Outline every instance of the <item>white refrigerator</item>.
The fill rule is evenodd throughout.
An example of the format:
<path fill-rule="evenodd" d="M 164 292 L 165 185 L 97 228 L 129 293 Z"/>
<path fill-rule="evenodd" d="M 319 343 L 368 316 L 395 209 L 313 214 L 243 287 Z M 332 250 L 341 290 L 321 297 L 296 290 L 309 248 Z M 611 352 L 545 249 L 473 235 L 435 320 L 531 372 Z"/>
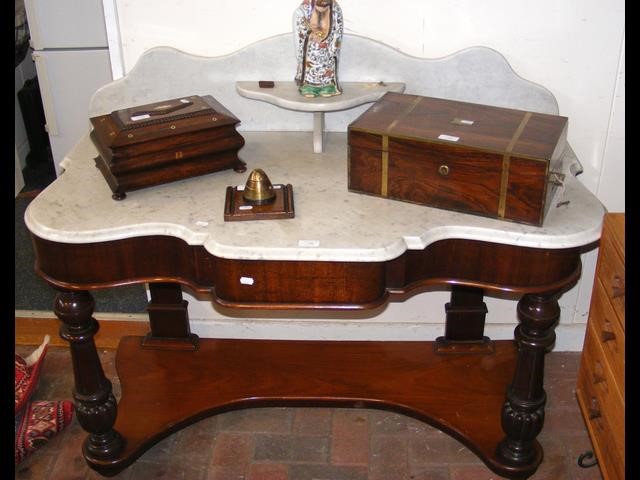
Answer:
<path fill-rule="evenodd" d="M 112 76 L 102 0 L 24 0 L 39 85 L 56 173 L 61 175 L 60 163 L 67 153 L 90 128 L 88 110 L 91 97 L 98 88 L 112 81 Z"/>

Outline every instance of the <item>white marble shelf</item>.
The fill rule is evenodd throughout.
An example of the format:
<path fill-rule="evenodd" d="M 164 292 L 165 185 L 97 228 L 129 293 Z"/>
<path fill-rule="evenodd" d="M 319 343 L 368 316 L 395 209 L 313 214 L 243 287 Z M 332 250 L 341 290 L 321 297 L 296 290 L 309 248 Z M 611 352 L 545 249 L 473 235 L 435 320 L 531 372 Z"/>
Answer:
<path fill-rule="evenodd" d="M 330 132 L 327 136 L 326 151 L 315 155 L 304 147 L 309 138 L 307 132 L 244 132 L 246 144 L 239 152 L 249 170 L 262 167 L 274 183 L 293 184 L 296 213 L 295 218 L 264 221 L 224 222 L 225 187 L 245 184 L 247 175 L 228 170 L 130 192 L 122 202 L 113 200 L 108 185 L 92 159 L 98 154 L 88 135 L 64 159 L 65 172 L 31 202 L 25 214 L 25 222 L 30 231 L 41 238 L 62 243 L 90 243 L 150 235 L 167 235 L 180 238 L 191 245 L 202 245 L 212 254 L 225 258 L 254 260 L 387 261 L 397 257 L 407 250 L 421 250 L 435 241 L 450 238 L 459 238 L 538 248 L 567 248 L 583 246 L 599 239 L 604 207 L 568 170 L 576 161 L 573 151 L 567 146 L 564 161 L 567 171 L 564 189 L 551 208 L 541 228 L 350 192 L 347 187 L 347 134 Z"/>
<path fill-rule="evenodd" d="M 330 97 L 322 97 L 306 98 L 299 93 L 297 85 L 292 81 L 276 81 L 272 88 L 261 88 L 257 81 L 238 81 L 236 85 L 236 90 L 242 97 L 263 101 L 282 108 L 302 112 L 310 112 L 314 114 L 313 143 L 315 153 L 323 152 L 324 130 L 324 113 L 346 110 L 376 101 L 388 92 L 402 93 L 405 89 L 405 84 L 398 82 L 342 82 L 340 86 L 342 94 Z"/>

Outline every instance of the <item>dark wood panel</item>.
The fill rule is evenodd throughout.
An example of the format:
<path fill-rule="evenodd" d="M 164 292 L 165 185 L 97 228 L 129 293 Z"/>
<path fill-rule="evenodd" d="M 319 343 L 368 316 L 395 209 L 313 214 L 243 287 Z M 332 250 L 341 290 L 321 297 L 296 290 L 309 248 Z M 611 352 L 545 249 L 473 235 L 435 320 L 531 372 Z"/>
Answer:
<path fill-rule="evenodd" d="M 95 161 L 97 166 L 114 192 L 126 192 L 188 178 L 211 173 L 227 169 L 240 169 L 239 165 L 244 163 L 239 160 L 236 149 L 222 152 L 207 153 L 201 156 L 175 160 L 171 162 L 161 162 L 156 165 L 142 164 L 140 169 L 119 173 L 113 173 L 102 157 L 97 157 Z"/>
<path fill-rule="evenodd" d="M 532 115 L 518 140 L 517 144 L 514 148 L 514 152 L 539 158 L 545 158 L 554 160 L 555 154 L 561 153 L 554 150 L 557 144 L 566 138 L 568 126 L 568 121 L 566 117 L 536 113 Z"/>
<path fill-rule="evenodd" d="M 512 147 L 512 153 L 530 157 L 550 159 L 558 142 L 565 133 L 568 121 L 566 117 L 439 98 L 389 92 L 353 122 L 349 128 L 354 131 L 385 134 L 399 138 L 410 138 L 419 140 L 443 142 L 437 138 L 442 134 L 459 137 L 457 144 L 484 151 L 505 153 L 526 114 L 530 114 L 518 141 Z"/>
<path fill-rule="evenodd" d="M 512 476 L 522 476 L 532 472 L 540 461 L 521 467 L 511 467 L 496 459 L 495 446 L 504 436 L 499 421 L 505 391 L 513 373 L 517 350 L 514 341 L 497 341 L 494 354 L 436 355 L 431 342 L 360 342 L 221 340 L 202 339 L 198 352 L 141 350 L 139 337 L 125 337 L 117 354 L 116 365 L 123 389 L 115 429 L 127 439 L 125 451 L 107 462 L 92 459 L 94 468 L 113 472 L 124 467 L 165 436 L 207 416 L 236 408 L 274 406 L 331 406 L 380 408 L 410 415 L 444 430 L 463 442 L 497 473 Z M 470 390 L 479 401 L 469 402 Z M 167 377 L 172 379 L 172 387 L 167 389 Z M 154 398 L 153 406 L 149 406 L 148 398 Z"/>
<path fill-rule="evenodd" d="M 253 305 L 261 305 L 267 307 L 271 304 L 306 305 L 310 308 L 321 308 L 322 304 L 339 305 L 362 305 L 372 308 L 380 304 L 380 300 L 385 298 L 385 274 L 384 263 L 355 262 L 277 261 L 260 261 L 232 260 L 217 258 L 216 265 L 215 294 L 219 302 L 227 306 L 242 304 L 246 307 Z"/>
<path fill-rule="evenodd" d="M 536 249 L 469 240 L 453 239 L 436 242 L 421 251 L 409 250 L 396 259 L 386 262 L 249 261 L 221 259 L 210 254 L 201 246 L 191 246 L 177 238 L 165 236 L 140 237 L 100 243 L 80 244 L 64 244 L 41 239 L 33 236 L 36 259 L 36 272 L 55 286 L 72 289 L 94 289 L 133 283 L 154 282 L 178 282 L 188 286 L 197 292 L 209 294 L 215 286 L 215 300 L 226 307 L 255 308 L 271 305 L 278 308 L 376 308 L 391 296 L 405 297 L 429 287 L 459 284 L 482 288 L 488 293 L 508 292 L 520 295 L 524 293 L 561 290 L 575 282 L 580 274 L 580 249 Z M 252 278 L 253 286 L 241 283 L 241 277 Z"/>
<path fill-rule="evenodd" d="M 155 145 L 158 140 L 163 141 L 168 137 L 187 135 L 197 131 L 210 131 L 225 126 L 239 124 L 240 120 L 210 95 L 202 96 L 195 95 L 190 97 L 191 105 L 183 104 L 179 98 L 115 111 L 108 114 L 90 118 L 95 134 L 93 140 L 114 151 L 127 152 L 134 154 L 156 149 Z M 164 113 L 158 109 L 172 102 L 177 108 L 169 109 Z M 132 115 L 138 115 L 138 120 L 133 121 Z M 141 113 L 150 113 L 143 119 Z"/>
<path fill-rule="evenodd" d="M 94 289 L 127 284 L 155 281 L 174 281 L 186 284 L 197 290 L 208 291 L 213 285 L 213 273 L 210 266 L 199 262 L 203 257 L 203 247 L 191 247 L 179 238 L 164 236 L 135 237 L 127 239 L 96 243 L 76 244 L 65 244 L 42 239 L 32 235 L 36 260 L 35 271 L 54 286 L 71 289 Z"/>
<path fill-rule="evenodd" d="M 375 150 L 382 150 L 382 133 L 374 133 L 353 129 L 350 127 L 348 135 L 349 135 L 349 146 L 358 147 L 362 149 Z"/>
<path fill-rule="evenodd" d="M 430 285 L 435 282 L 447 284 L 461 284 L 480 287 L 488 291 L 514 292 L 518 294 L 559 290 L 573 284 L 581 274 L 580 249 L 541 249 L 521 247 L 462 239 L 451 239 L 437 242 L 428 246 L 424 251 L 409 250 L 405 253 L 406 261 L 403 291 L 415 289 L 420 285 Z"/>
<path fill-rule="evenodd" d="M 382 163 L 381 152 L 378 150 L 365 149 L 352 146 L 349 149 L 350 160 L 348 167 L 348 187 L 350 191 L 380 195 L 382 194 L 381 188 L 382 184 Z"/>
<path fill-rule="evenodd" d="M 99 148 L 100 154 L 107 162 L 112 172 L 118 174 L 142 169 L 176 161 L 185 158 L 190 158 L 230 150 L 238 151 L 244 144 L 244 139 L 235 130 L 232 125 L 214 130 L 202 132 L 193 132 L 182 137 L 168 137 L 157 142 L 151 147 L 158 150 L 153 150 L 137 145 L 139 151 L 126 152 L 126 154 L 118 151 L 117 155 L 111 155 L 111 150 Z"/>
<path fill-rule="evenodd" d="M 505 207 L 505 218 L 519 220 L 532 224 L 541 224 L 545 206 L 547 189 L 552 190 L 547 180 L 547 173 L 548 165 L 543 162 L 522 158 L 512 157 L 510 161 Z"/>
<path fill-rule="evenodd" d="M 502 168 L 502 159 L 500 155 L 448 145 L 434 144 L 427 146 L 423 143 L 417 141 L 389 139 L 389 197 L 437 207 L 494 216 L 497 215 L 498 209 Z"/>

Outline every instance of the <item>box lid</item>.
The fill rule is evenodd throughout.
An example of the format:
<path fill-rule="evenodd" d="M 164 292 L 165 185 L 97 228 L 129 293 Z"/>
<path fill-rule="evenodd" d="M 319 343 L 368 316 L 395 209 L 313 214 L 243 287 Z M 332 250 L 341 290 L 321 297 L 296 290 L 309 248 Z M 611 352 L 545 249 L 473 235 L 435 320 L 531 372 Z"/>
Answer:
<path fill-rule="evenodd" d="M 555 159 L 563 152 L 566 142 L 566 133 L 568 121 L 566 117 L 437 98 L 389 92 L 349 125 L 349 130 L 429 142 L 447 143 L 477 149 L 538 159 Z"/>
<path fill-rule="evenodd" d="M 109 114 L 93 117 L 90 120 L 94 128 L 95 140 L 105 147 L 114 149 L 197 131 L 237 124 L 241 121 L 211 96 L 192 95 L 114 111 Z"/>

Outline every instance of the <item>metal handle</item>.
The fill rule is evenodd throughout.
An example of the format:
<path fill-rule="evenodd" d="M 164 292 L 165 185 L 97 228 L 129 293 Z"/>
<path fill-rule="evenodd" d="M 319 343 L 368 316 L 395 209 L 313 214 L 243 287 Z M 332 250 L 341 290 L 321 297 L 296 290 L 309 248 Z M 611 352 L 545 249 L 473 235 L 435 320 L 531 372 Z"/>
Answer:
<path fill-rule="evenodd" d="M 448 175 L 450 170 L 448 166 L 443 164 L 438 169 L 438 173 L 442 176 L 446 176 Z"/>
<path fill-rule="evenodd" d="M 548 182 L 553 184 L 557 186 L 564 186 L 565 174 L 558 172 L 549 172 L 549 177 Z"/>
<path fill-rule="evenodd" d="M 592 451 L 586 451 L 579 456 L 577 461 L 578 465 L 582 468 L 589 468 L 594 466 L 598 464 L 598 460 L 597 459 Z M 590 461 L 584 461 L 588 459 Z"/>
<path fill-rule="evenodd" d="M 600 417 L 601 415 L 599 404 L 596 398 L 592 396 L 590 405 L 588 409 L 588 418 L 591 420 L 595 419 Z"/>

